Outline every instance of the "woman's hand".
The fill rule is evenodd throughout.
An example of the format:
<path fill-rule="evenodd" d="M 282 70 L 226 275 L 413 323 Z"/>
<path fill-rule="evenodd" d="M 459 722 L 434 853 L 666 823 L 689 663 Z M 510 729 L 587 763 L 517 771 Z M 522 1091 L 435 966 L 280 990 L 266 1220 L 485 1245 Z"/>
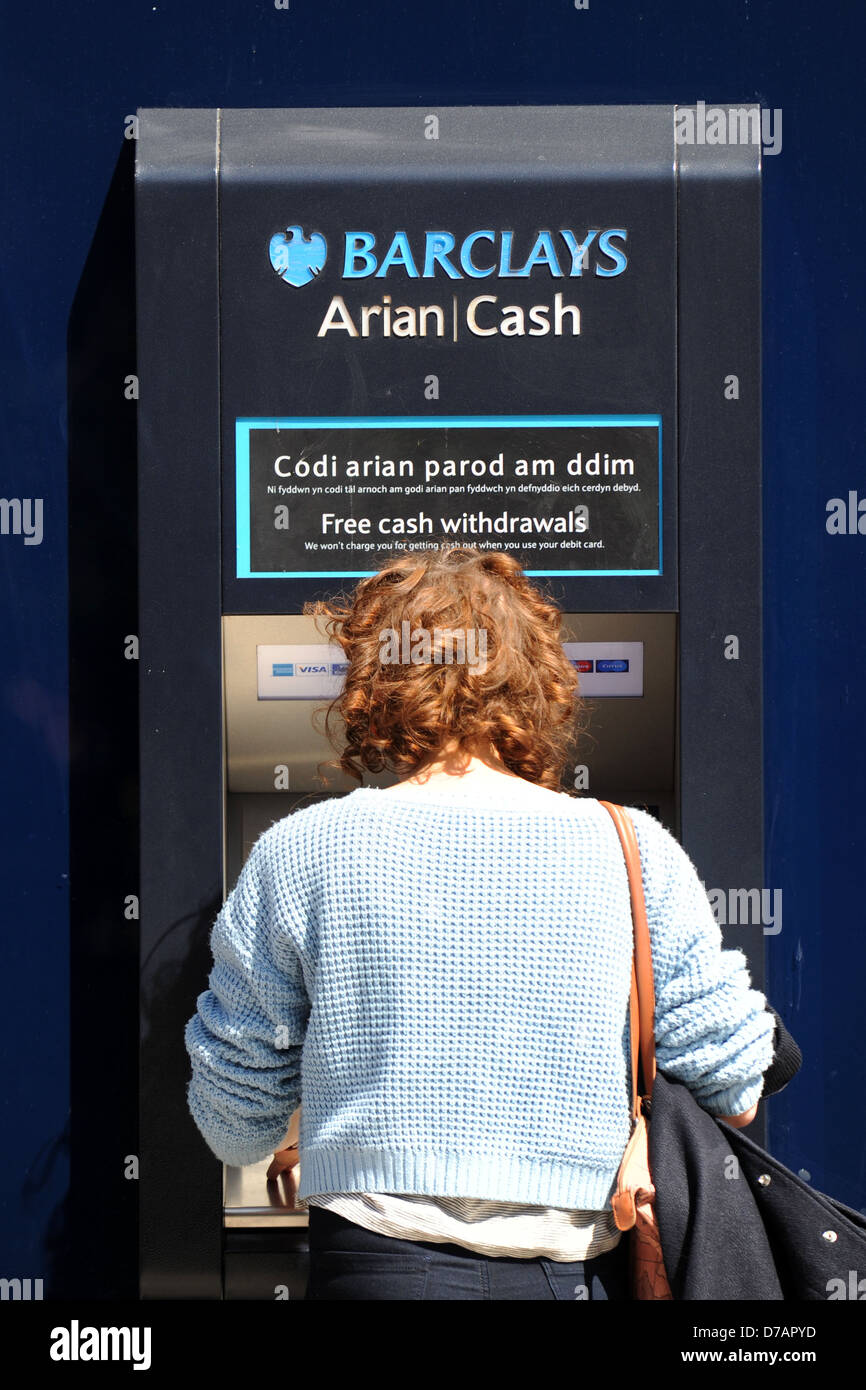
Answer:
<path fill-rule="evenodd" d="M 735 1116 L 718 1116 L 719 1119 L 735 1128 L 741 1128 L 746 1126 L 752 1122 L 756 1116 L 758 1107 L 757 1103 L 747 1111 Z"/>
<path fill-rule="evenodd" d="M 268 1181 L 275 1180 L 284 1172 L 289 1172 L 299 1164 L 299 1152 L 297 1144 L 275 1151 L 273 1158 L 266 1175 Z"/>
<path fill-rule="evenodd" d="M 291 1117 L 288 1129 L 281 1143 L 274 1151 L 273 1159 L 267 1171 L 267 1181 L 276 1180 L 281 1173 L 291 1173 L 299 1163 L 299 1149 L 298 1145 L 301 1108 L 300 1105 Z M 293 1176 L 297 1184 L 299 1174 L 295 1172 Z"/>

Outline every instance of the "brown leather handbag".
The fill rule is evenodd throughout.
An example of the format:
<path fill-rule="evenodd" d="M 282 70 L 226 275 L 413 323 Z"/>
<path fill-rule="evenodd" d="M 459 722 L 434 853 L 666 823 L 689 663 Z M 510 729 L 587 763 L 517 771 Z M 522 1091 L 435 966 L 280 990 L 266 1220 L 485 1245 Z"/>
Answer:
<path fill-rule="evenodd" d="M 611 1202 L 616 1226 L 628 1235 L 631 1296 L 636 1300 L 673 1300 L 673 1296 L 664 1263 L 655 1208 L 655 1190 L 649 1166 L 648 1117 L 656 1071 L 654 1029 L 655 1004 L 651 947 L 644 897 L 639 848 L 632 820 L 622 806 L 602 801 L 600 805 L 612 816 L 623 848 L 630 887 L 634 939 L 630 999 L 631 1093 L 633 1102 L 631 1135 L 624 1153 Z M 639 1085 L 639 1068 L 643 1085 Z"/>

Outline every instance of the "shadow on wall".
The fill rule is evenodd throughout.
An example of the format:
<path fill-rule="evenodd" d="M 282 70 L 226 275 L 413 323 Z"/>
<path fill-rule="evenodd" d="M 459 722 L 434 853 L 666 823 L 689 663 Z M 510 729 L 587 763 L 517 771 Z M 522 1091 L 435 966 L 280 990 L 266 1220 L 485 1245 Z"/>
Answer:
<path fill-rule="evenodd" d="M 137 1154 L 138 933 L 136 904 L 138 873 L 138 662 L 125 658 L 125 639 L 137 630 L 136 541 L 137 536 L 136 409 L 134 390 L 125 381 L 135 372 L 134 141 L 123 143 L 71 310 L 67 340 L 68 444 L 70 748 L 70 1114 L 67 1130 L 56 1142 L 69 1148 L 71 1186 L 52 1214 L 46 1245 L 45 1298 L 137 1298 L 137 1183 L 132 1176 Z"/>

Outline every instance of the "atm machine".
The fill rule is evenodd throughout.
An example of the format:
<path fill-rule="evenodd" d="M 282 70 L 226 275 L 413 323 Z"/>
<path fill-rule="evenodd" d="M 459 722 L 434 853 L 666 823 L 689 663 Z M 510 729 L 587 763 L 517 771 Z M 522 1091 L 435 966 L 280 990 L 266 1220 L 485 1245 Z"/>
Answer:
<path fill-rule="evenodd" d="M 681 141 L 688 108 L 665 106 L 235 110 L 142 109 L 138 114 L 135 223 L 138 362 L 141 846 L 140 1278 L 142 1298 L 303 1298 L 307 1223 L 288 1182 L 267 1183 L 266 1164 L 225 1170 L 205 1147 L 187 1111 L 183 1027 L 207 981 L 210 927 L 259 833 L 303 803 L 351 791 L 317 715 L 340 688 L 343 653 L 304 611 L 306 601 L 346 591 L 397 549 L 454 542 L 510 551 L 565 612 L 566 651 L 578 671 L 590 722 L 564 783 L 581 794 L 646 807 L 679 837 L 709 890 L 725 895 L 763 888 L 760 410 L 760 145 Z M 760 919 L 724 924 L 725 944 L 745 950 L 757 988 L 764 987 L 765 932 Z"/>

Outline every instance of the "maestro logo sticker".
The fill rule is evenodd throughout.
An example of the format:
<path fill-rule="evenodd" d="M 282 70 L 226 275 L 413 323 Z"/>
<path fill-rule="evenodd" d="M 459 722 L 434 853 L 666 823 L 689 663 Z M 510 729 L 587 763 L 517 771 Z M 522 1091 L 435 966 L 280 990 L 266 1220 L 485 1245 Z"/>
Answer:
<path fill-rule="evenodd" d="M 293 225 L 270 237 L 269 255 L 272 268 L 282 280 L 294 286 L 302 286 L 317 277 L 324 266 L 327 255 L 327 244 L 323 236 L 315 232 L 305 238 L 302 227 Z"/>

